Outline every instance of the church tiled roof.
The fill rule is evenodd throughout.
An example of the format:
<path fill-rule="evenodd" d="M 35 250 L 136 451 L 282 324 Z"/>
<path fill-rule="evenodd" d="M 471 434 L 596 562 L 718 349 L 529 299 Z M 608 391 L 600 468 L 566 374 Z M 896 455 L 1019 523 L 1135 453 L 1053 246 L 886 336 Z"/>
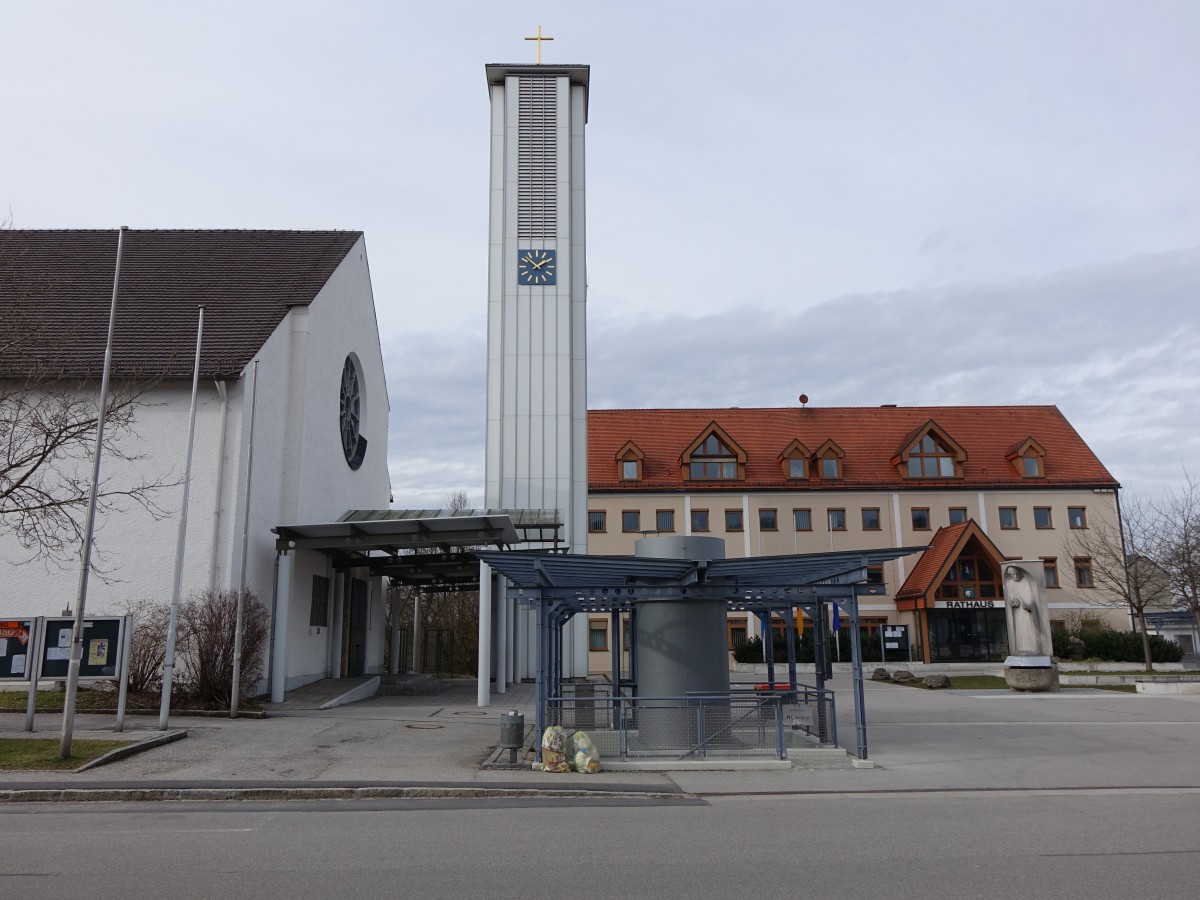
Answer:
<path fill-rule="evenodd" d="M 789 491 L 953 489 L 1066 486 L 1112 488 L 1119 485 L 1059 410 L 1053 406 L 990 406 L 898 407 L 641 409 L 590 410 L 588 414 L 588 490 L 601 492 L 785 490 Z M 900 446 L 930 420 L 963 449 L 962 478 L 913 478 L 904 476 L 892 460 Z M 685 478 L 682 454 L 708 426 L 715 422 L 746 454 L 744 479 L 692 481 Z M 812 449 L 831 441 L 843 451 L 841 479 L 827 481 L 812 475 L 806 480 L 787 479 L 779 456 L 794 440 Z M 1024 478 L 1007 455 L 1011 447 L 1032 436 L 1044 449 L 1044 477 Z M 616 453 L 627 441 L 633 441 L 644 454 L 641 481 L 619 481 Z"/>
<path fill-rule="evenodd" d="M 180 377 L 192 375 L 198 306 L 206 307 L 201 374 L 236 377 L 283 319 L 290 307 L 310 304 L 363 233 L 349 231 L 204 230 L 128 230 L 124 243 L 113 354 L 113 371 L 116 376 Z M 0 376 L 24 377 L 33 369 L 51 375 L 98 376 L 103 364 L 118 239 L 117 230 L 4 230 L 0 232 L 0 334 Z"/>

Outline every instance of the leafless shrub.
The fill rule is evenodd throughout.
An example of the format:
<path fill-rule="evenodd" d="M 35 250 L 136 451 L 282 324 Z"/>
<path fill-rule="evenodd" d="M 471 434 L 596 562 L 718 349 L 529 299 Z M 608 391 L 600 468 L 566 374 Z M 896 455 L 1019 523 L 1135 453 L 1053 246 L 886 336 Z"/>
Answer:
<path fill-rule="evenodd" d="M 234 591 L 203 591 L 181 604 L 179 615 L 179 694 L 201 706 L 219 708 L 229 704 L 232 692 L 232 675 L 238 592 Z M 247 690 L 262 677 L 263 656 L 270 634 L 269 615 L 256 594 L 249 591 L 245 594 L 240 692 L 244 700 Z"/>
<path fill-rule="evenodd" d="M 125 613 L 129 618 L 129 626 L 132 630 L 130 652 L 128 690 L 135 694 L 157 692 L 161 690 L 162 677 L 169 620 L 169 607 L 164 603 L 145 598 L 129 601 L 125 604 Z"/>

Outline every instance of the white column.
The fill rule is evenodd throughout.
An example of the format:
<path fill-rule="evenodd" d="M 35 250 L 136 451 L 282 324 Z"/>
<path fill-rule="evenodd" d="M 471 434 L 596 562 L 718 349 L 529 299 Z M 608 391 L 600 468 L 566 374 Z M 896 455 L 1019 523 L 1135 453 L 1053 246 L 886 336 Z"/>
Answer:
<path fill-rule="evenodd" d="M 499 579 L 496 588 L 497 601 L 496 646 L 496 690 L 498 694 L 506 694 L 508 661 L 508 645 L 507 641 L 508 627 L 508 606 L 503 579 Z"/>
<path fill-rule="evenodd" d="M 389 673 L 394 675 L 399 673 L 399 613 L 400 603 L 398 590 L 392 589 L 390 609 L 391 615 L 390 642 L 389 667 Z"/>
<path fill-rule="evenodd" d="M 478 707 L 488 707 L 490 703 L 491 644 L 492 640 L 492 578 L 490 566 L 481 561 L 479 579 L 478 638 L 477 703 Z"/>
<path fill-rule="evenodd" d="M 506 584 L 503 588 L 504 601 L 507 607 L 507 629 L 505 637 L 509 650 L 506 677 L 509 683 L 515 683 L 518 679 L 518 666 L 516 636 L 517 630 L 515 621 L 517 613 L 515 597 L 509 594 Z"/>
<path fill-rule="evenodd" d="M 292 552 L 280 555 L 277 588 L 277 595 L 273 663 L 271 682 L 271 701 L 279 704 L 284 698 L 287 668 L 288 631 L 294 557 Z"/>

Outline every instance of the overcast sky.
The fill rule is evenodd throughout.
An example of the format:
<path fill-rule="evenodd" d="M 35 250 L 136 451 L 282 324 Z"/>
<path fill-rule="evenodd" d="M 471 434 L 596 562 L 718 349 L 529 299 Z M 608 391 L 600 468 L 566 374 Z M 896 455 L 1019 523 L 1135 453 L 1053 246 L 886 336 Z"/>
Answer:
<path fill-rule="evenodd" d="M 439 506 L 458 488 L 482 504 L 489 116 L 484 64 L 535 60 L 530 36 L 542 24 L 545 62 L 592 65 L 587 151 L 590 407 L 793 405 L 803 391 L 814 405 L 1057 404 L 1127 490 L 1152 493 L 1200 470 L 1200 7 L 1196 0 L 965 0 L 730 2 L 217 2 L 213 3 L 0 1 L 0 84 L 5 85 L 0 145 L 0 202 L 18 227 L 335 228 L 365 231 L 392 403 L 390 459 L 396 506 Z"/>

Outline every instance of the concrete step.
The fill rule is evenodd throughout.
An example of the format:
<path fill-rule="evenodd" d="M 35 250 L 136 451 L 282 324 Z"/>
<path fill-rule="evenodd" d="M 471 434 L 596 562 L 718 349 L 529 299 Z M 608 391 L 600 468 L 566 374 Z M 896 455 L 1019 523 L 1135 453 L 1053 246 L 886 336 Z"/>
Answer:
<path fill-rule="evenodd" d="M 438 680 L 431 676 L 419 673 L 405 673 L 395 675 L 387 674 L 381 675 L 377 695 L 398 696 L 430 695 L 436 693 L 439 688 Z"/>

